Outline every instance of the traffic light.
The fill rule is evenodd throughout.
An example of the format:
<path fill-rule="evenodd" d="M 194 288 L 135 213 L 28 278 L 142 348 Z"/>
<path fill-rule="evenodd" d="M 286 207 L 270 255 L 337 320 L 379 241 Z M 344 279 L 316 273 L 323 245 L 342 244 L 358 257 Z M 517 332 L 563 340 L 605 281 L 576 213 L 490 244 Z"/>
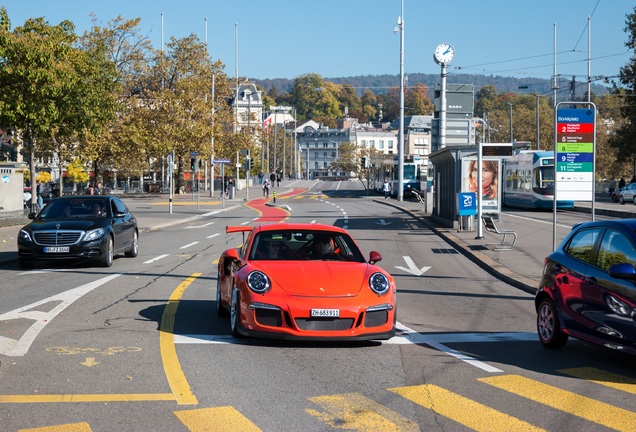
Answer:
<path fill-rule="evenodd" d="M 191 170 L 194 171 L 196 166 L 195 163 L 196 165 L 196 160 L 193 156 L 193 158 L 191 158 Z"/>
<path fill-rule="evenodd" d="M 251 170 L 251 158 L 246 158 L 244 163 L 243 166 L 244 170 L 248 172 Z"/>
<path fill-rule="evenodd" d="M 361 160 L 361 168 L 364 169 L 365 169 L 367 165 L 366 164 L 366 157 L 362 157 Z"/>

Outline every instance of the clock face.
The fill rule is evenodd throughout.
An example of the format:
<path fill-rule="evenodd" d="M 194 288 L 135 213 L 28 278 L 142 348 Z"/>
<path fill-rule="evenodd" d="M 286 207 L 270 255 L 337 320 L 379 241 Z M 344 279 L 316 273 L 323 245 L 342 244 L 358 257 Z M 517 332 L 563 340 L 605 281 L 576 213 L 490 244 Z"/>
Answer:
<path fill-rule="evenodd" d="M 452 59 L 454 55 L 454 48 L 449 44 L 444 43 L 437 46 L 434 52 L 434 57 L 435 61 L 439 64 L 449 64 Z"/>

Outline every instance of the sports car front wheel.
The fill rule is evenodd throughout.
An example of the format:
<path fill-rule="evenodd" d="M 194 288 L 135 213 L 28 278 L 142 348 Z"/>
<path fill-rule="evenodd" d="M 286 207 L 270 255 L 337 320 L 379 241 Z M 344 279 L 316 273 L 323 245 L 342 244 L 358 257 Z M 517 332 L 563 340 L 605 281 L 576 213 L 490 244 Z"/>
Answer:
<path fill-rule="evenodd" d="M 551 299 L 547 298 L 542 300 L 537 311 L 537 330 L 540 341 L 546 348 L 558 349 L 563 347 L 566 343 L 568 339 L 568 335 L 562 332 L 559 321 L 558 312 L 554 303 Z"/>
<path fill-rule="evenodd" d="M 237 288 L 234 285 L 232 289 L 231 306 L 230 313 L 231 333 L 233 337 L 238 338 L 243 337 L 239 331 L 240 325 L 240 294 Z"/>

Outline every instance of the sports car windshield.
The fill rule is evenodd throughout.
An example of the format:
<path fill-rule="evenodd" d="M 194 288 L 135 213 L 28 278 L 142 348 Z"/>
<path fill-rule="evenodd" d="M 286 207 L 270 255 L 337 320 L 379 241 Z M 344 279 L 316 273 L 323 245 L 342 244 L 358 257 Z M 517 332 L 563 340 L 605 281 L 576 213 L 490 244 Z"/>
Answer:
<path fill-rule="evenodd" d="M 103 218 L 107 216 L 108 204 L 106 199 L 78 199 L 69 200 L 52 200 L 39 214 L 37 219 L 44 220 L 69 219 Z"/>
<path fill-rule="evenodd" d="M 249 253 L 249 260 L 326 260 L 360 262 L 365 262 L 364 257 L 353 240 L 349 235 L 338 232 L 300 230 L 294 231 L 284 230 L 286 231 L 267 231 L 258 233 L 255 237 Z"/>

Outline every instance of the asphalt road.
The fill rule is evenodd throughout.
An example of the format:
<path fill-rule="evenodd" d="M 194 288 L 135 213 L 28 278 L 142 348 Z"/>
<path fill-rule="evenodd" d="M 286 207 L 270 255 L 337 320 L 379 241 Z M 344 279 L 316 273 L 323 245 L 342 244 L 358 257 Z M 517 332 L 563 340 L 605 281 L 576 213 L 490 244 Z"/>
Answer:
<path fill-rule="evenodd" d="M 0 430 L 155 431 L 251 430 L 276 431 L 503 430 L 633 430 L 636 418 L 633 401 L 636 388 L 633 358 L 571 340 L 563 351 L 549 351 L 540 346 L 534 330 L 533 296 L 498 280 L 453 248 L 416 217 L 365 194 L 355 182 L 311 184 L 311 190 L 277 198 L 285 220 L 346 226 L 366 254 L 375 249 L 385 257 L 379 264 L 393 274 L 398 284 L 398 337 L 381 343 L 325 344 L 231 339 L 228 320 L 215 315 L 216 260 L 223 250 L 242 244 L 241 234 L 225 235 L 225 226 L 276 222 L 266 208 L 227 202 L 226 209 L 208 199 L 197 212 L 191 207 L 162 228 L 143 231 L 138 258 L 117 258 L 110 269 L 67 263 L 22 271 L 16 266 L 3 267 L 0 309 Z M 129 206 L 149 218 L 161 202 L 137 200 Z"/>

